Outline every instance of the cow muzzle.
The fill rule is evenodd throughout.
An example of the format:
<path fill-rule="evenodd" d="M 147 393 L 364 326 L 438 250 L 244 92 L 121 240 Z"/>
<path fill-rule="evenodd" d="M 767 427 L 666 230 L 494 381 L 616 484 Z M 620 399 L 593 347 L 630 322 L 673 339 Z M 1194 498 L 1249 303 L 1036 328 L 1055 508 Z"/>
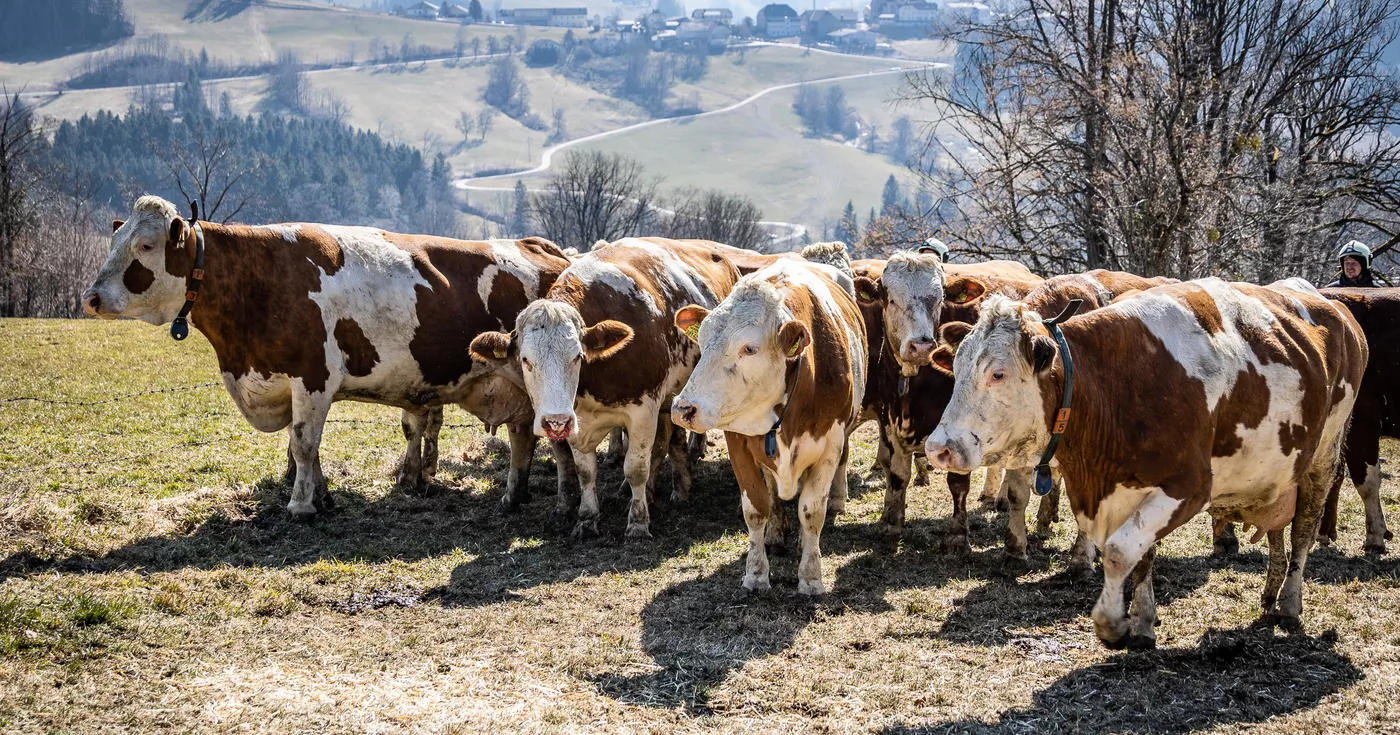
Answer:
<path fill-rule="evenodd" d="M 569 414 L 547 414 L 541 416 L 539 422 L 539 433 L 551 441 L 562 441 L 567 440 L 572 436 L 575 426 L 575 418 Z"/>
<path fill-rule="evenodd" d="M 901 351 L 901 356 L 904 361 L 915 363 L 927 363 L 932 352 L 936 345 L 936 341 L 930 337 L 918 337 L 904 341 Z"/>
<path fill-rule="evenodd" d="M 706 431 L 713 427 L 708 425 L 702 418 L 702 413 L 699 406 L 693 402 L 677 398 L 672 402 L 671 411 L 671 417 L 673 424 L 698 433 Z"/>
<path fill-rule="evenodd" d="M 99 316 L 102 305 L 102 299 L 100 293 L 93 289 L 89 289 L 81 296 L 81 302 L 85 313 L 90 316 Z"/>
<path fill-rule="evenodd" d="M 925 452 L 928 459 L 938 469 L 962 473 L 969 473 L 980 465 L 980 454 L 969 450 L 965 443 L 951 438 L 941 431 L 936 431 L 925 441 Z"/>

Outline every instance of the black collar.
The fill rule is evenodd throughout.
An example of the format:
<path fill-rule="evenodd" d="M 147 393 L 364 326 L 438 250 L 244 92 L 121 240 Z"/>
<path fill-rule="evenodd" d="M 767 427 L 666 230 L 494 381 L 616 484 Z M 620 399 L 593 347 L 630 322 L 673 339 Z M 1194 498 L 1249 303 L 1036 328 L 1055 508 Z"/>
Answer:
<path fill-rule="evenodd" d="M 170 336 L 177 341 L 182 341 L 187 338 L 189 331 L 187 318 L 198 296 L 204 275 L 205 247 L 204 233 L 199 221 L 199 201 L 194 199 L 191 203 L 191 216 L 188 222 L 195 236 L 195 256 L 192 271 L 189 277 L 185 302 L 171 326 Z"/>
<path fill-rule="evenodd" d="M 1035 469 L 1034 491 L 1041 497 L 1048 495 L 1054 486 L 1049 464 L 1057 450 L 1071 414 L 1071 407 L 1073 391 L 1073 360 L 1069 346 L 1058 325 L 1074 316 L 1083 304 L 1082 300 L 1076 299 L 1071 301 L 1059 315 L 1044 322 L 1058 345 L 1061 358 L 1064 364 L 1064 380 L 1061 401 L 1052 428 L 1050 441 Z"/>
<path fill-rule="evenodd" d="M 784 403 L 777 419 L 771 428 L 764 436 L 764 450 L 767 458 L 772 459 L 776 457 L 777 451 L 777 435 L 791 401 L 791 394 L 800 378 L 802 356 L 800 353 L 796 361 L 796 368 L 790 388 L 785 377 Z"/>

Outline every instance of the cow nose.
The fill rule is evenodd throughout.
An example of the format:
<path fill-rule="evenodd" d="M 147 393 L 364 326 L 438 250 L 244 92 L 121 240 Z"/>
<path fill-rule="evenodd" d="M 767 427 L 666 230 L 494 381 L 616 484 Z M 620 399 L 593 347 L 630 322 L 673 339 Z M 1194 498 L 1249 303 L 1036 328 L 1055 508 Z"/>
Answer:
<path fill-rule="evenodd" d="M 927 453 L 929 461 L 936 467 L 942 470 L 948 470 L 953 460 L 953 454 L 951 450 L 945 446 L 934 451 Z"/>
<path fill-rule="evenodd" d="M 547 434 L 554 439 L 568 438 L 572 431 L 574 421 L 573 417 L 567 414 L 549 414 L 541 417 L 541 422 Z"/>
<path fill-rule="evenodd" d="M 101 304 L 101 299 L 100 294 L 95 291 L 88 291 L 82 298 L 84 312 L 91 316 L 96 316 L 100 310 Z"/>
<path fill-rule="evenodd" d="M 673 418 L 678 419 L 672 423 L 678 423 L 687 426 L 692 423 L 696 415 L 698 409 L 694 404 L 684 401 L 674 401 L 672 407 Z"/>
<path fill-rule="evenodd" d="M 908 357 L 915 358 L 931 353 L 935 345 L 933 339 L 929 337 L 919 337 L 908 340 L 905 350 Z"/>

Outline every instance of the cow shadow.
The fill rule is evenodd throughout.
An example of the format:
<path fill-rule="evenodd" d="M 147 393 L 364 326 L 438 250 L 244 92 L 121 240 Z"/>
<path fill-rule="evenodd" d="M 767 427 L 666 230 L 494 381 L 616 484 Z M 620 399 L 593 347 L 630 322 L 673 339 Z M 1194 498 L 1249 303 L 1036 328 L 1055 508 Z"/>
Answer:
<path fill-rule="evenodd" d="M 931 735 L 938 733 L 1149 733 L 1171 735 L 1196 732 L 1221 726 L 1264 722 L 1273 717 L 1310 709 L 1327 697 L 1362 680 L 1363 672 L 1335 649 L 1339 638 L 1334 630 L 1313 639 L 1302 636 L 1276 637 L 1265 630 L 1207 631 L 1195 648 L 1119 654 L 1099 663 L 1070 672 L 1034 695 L 1030 707 L 1006 711 L 994 722 L 964 720 L 922 724 L 896 723 L 881 730 L 887 735 Z"/>

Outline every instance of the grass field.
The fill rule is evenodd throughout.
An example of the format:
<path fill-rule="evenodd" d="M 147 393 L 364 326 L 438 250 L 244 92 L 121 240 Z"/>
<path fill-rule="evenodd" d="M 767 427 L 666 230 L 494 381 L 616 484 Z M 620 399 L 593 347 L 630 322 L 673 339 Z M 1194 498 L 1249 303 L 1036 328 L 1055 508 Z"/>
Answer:
<path fill-rule="evenodd" d="M 201 337 L 176 345 L 159 329 L 135 323 L 0 320 L 0 730 L 7 732 L 774 732 L 1206 732 L 1375 733 L 1400 729 L 1400 596 L 1395 557 L 1362 558 L 1360 505 L 1350 490 L 1344 496 L 1340 549 L 1315 552 L 1308 569 L 1302 637 L 1254 631 L 1265 556 L 1258 546 L 1229 561 L 1209 558 L 1208 526 L 1199 519 L 1169 538 L 1158 557 L 1159 651 L 1115 654 L 1097 645 L 1088 616 L 1099 585 L 1061 575 L 1070 528 L 1033 547 L 1026 568 L 1004 570 L 998 548 L 1005 517 L 974 513 L 971 557 L 939 552 L 949 510 L 942 477 L 913 490 L 904 541 L 891 548 L 877 534 L 880 488 L 856 489 L 848 510 L 823 536 L 826 597 L 812 602 L 795 596 L 795 557 L 774 557 L 774 593 L 750 598 L 739 591 L 746 541 L 727 459 L 712 446 L 687 507 L 664 507 L 653 514 L 653 543 L 624 545 L 625 505 L 616 495 L 604 499 L 601 540 L 573 543 L 547 526 L 545 498 L 506 518 L 495 510 L 508 459 L 503 445 L 458 410 L 448 411 L 440 484 L 421 496 L 391 490 L 392 467 L 401 441 L 394 411 L 346 403 L 333 410 L 322 460 L 339 508 L 309 525 L 285 518 L 284 437 L 251 431 L 220 388 L 213 356 Z M 9 400 L 25 396 L 71 401 L 107 400 L 146 389 L 168 391 L 84 407 Z M 862 475 L 872 456 L 869 426 L 859 436 L 853 468 Z M 538 497 L 552 492 L 552 464 L 540 460 L 532 477 Z M 1383 490 L 1393 519 L 1397 487 L 1388 477 Z"/>

